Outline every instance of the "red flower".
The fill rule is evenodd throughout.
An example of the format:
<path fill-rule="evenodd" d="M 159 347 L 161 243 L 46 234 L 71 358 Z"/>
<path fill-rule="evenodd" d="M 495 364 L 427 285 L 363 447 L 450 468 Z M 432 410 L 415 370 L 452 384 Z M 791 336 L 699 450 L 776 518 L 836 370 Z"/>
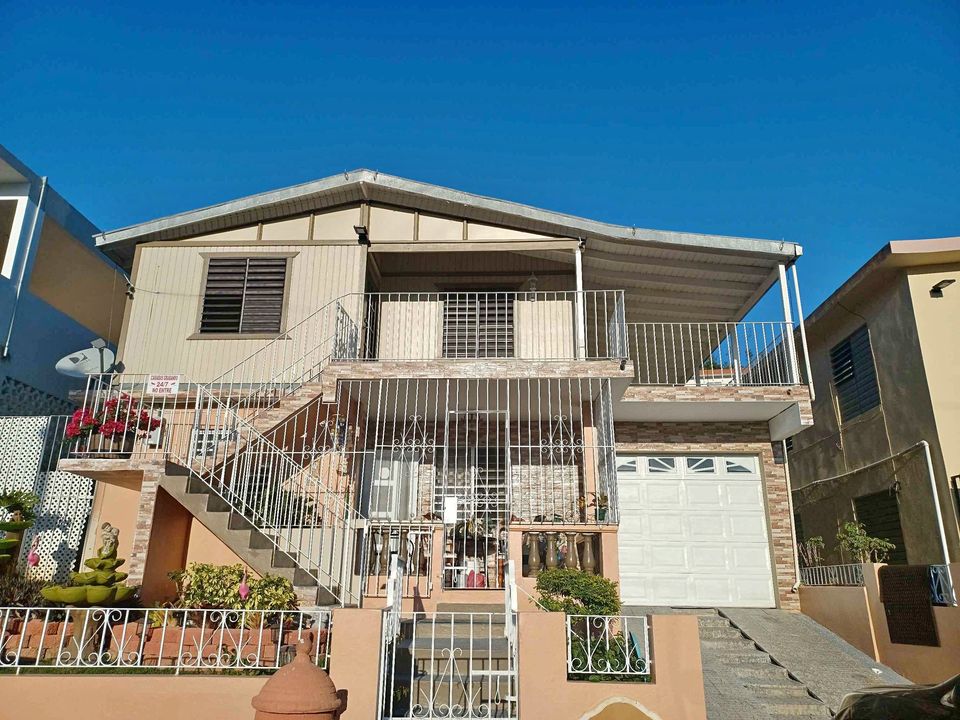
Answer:
<path fill-rule="evenodd" d="M 125 434 L 127 431 L 127 425 L 125 422 L 117 420 L 108 420 L 101 425 L 99 429 L 100 436 L 101 435 L 108 438 L 119 436 Z"/>

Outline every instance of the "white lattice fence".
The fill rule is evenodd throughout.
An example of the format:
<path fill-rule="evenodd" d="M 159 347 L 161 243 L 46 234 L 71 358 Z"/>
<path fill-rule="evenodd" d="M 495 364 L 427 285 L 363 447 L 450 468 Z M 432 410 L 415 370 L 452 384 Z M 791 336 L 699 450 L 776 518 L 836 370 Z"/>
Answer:
<path fill-rule="evenodd" d="M 56 470 L 57 460 L 62 452 L 61 443 L 67 416 L 22 416 L 18 417 L 0 417 L 0 493 L 16 490 L 33 491 L 40 499 L 35 524 L 25 535 L 20 558 L 21 567 L 35 536 L 39 536 L 38 553 L 41 559 L 37 567 L 26 569 L 29 575 L 40 579 L 63 581 L 74 567 L 81 548 L 93 497 L 93 481 L 89 478 Z"/>

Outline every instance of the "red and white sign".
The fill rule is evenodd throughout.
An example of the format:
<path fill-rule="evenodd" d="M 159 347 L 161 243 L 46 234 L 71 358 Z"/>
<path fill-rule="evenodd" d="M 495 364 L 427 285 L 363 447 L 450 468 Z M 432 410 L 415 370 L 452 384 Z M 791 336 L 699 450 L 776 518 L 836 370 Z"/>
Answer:
<path fill-rule="evenodd" d="M 155 395 L 168 396 L 177 394 L 179 390 L 180 375 L 149 375 L 147 383 L 147 395 Z"/>

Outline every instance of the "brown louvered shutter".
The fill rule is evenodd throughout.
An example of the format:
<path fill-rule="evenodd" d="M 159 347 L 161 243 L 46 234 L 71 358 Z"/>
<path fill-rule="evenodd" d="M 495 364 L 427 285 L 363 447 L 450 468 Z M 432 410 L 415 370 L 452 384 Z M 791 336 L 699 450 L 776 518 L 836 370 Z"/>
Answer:
<path fill-rule="evenodd" d="M 287 264 L 286 258 L 268 257 L 234 258 L 214 258 L 209 260 L 200 326 L 200 333 L 271 333 L 280 331 L 282 316 Z"/>

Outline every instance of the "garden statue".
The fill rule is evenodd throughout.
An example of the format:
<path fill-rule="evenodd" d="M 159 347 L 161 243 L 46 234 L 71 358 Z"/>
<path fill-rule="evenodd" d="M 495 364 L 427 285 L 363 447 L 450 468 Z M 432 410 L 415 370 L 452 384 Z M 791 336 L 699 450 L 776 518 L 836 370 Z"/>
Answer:
<path fill-rule="evenodd" d="M 117 571 L 118 567 L 126 561 L 116 557 L 117 552 L 119 529 L 105 522 L 101 528 L 102 545 L 97 552 L 97 557 L 87 559 L 83 564 L 91 570 L 84 572 L 75 572 L 70 574 L 70 583 L 64 586 L 54 585 L 41 590 L 43 597 L 51 602 L 77 607 L 110 607 L 124 605 L 133 598 L 136 588 L 124 585 L 127 573 Z"/>

